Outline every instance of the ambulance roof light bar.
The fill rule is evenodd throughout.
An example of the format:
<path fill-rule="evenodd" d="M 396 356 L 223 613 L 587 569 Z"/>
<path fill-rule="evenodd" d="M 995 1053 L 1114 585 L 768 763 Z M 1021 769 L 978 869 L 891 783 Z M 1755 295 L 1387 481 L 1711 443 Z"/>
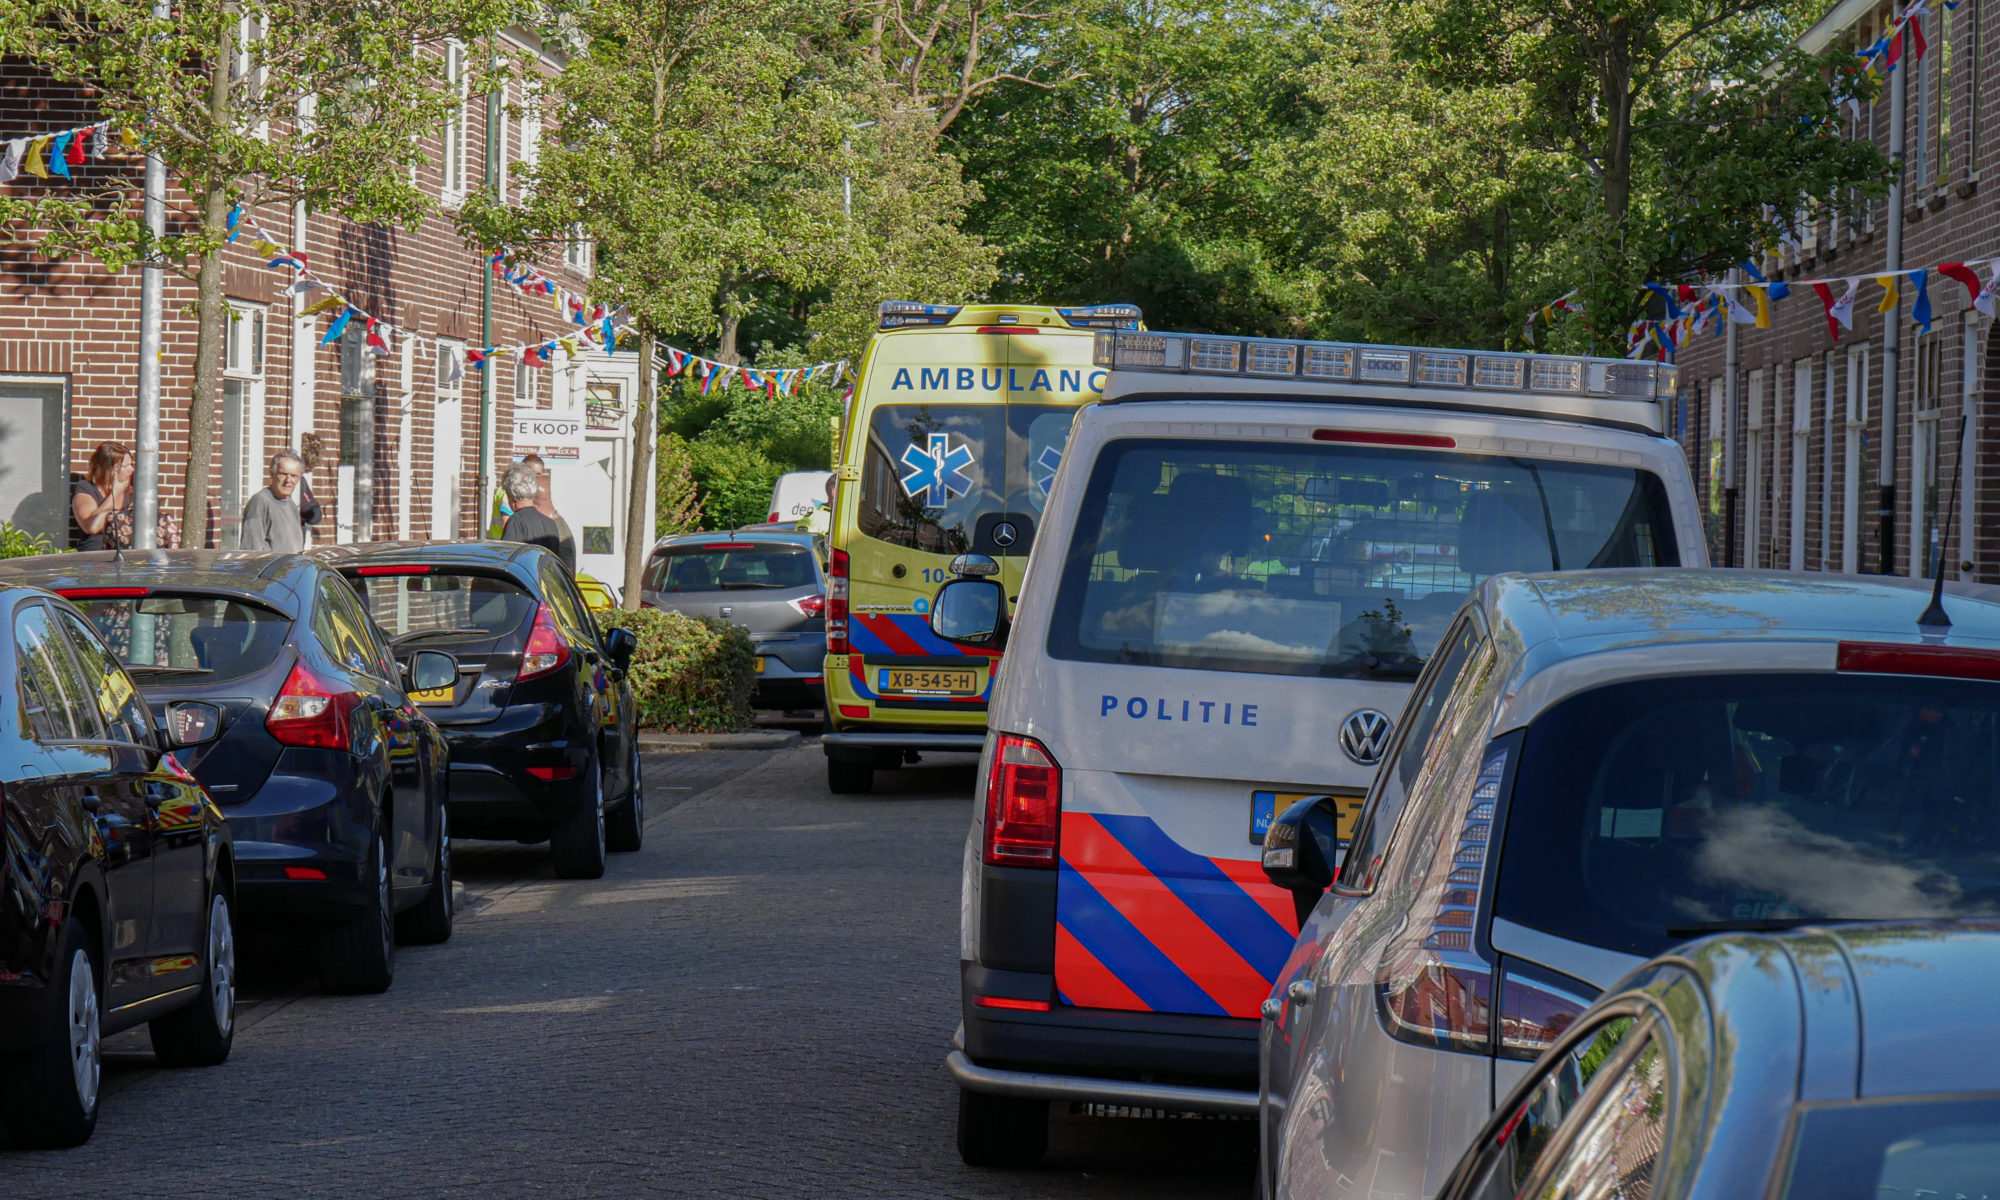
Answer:
<path fill-rule="evenodd" d="M 1112 303 L 1070 308 L 1057 307 L 1056 311 L 1071 327 L 1137 331 L 1143 316 L 1138 306 L 1130 303 Z"/>
<path fill-rule="evenodd" d="M 885 330 L 915 326 L 941 326 L 946 324 L 964 307 L 957 305 L 934 305 L 908 301 L 890 300 L 879 303 L 878 311 L 879 328 Z"/>
<path fill-rule="evenodd" d="M 1118 331 L 1097 333 L 1093 353 L 1095 366 L 1117 370 L 1437 388 L 1452 388 L 1617 398 L 1649 402 L 1672 396 L 1678 387 L 1678 368 L 1671 364 L 1615 359 L 1263 339 L 1248 339 L 1186 334 Z"/>

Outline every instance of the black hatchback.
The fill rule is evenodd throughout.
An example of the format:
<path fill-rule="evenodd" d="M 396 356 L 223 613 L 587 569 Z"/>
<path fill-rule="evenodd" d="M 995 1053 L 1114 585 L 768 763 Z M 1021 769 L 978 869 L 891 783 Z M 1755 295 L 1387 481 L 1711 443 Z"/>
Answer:
<path fill-rule="evenodd" d="M 606 850 L 639 850 L 643 835 L 644 802 L 635 727 L 636 709 L 626 676 L 638 639 L 627 629 L 600 630 L 562 559 L 535 545 L 497 541 L 395 543 L 317 547 L 309 553 L 355 583 L 375 621 L 390 633 L 392 652 L 408 664 L 423 650 L 449 650 L 458 664 L 454 682 L 416 694 L 416 701 L 443 732 L 450 749 L 450 815 L 455 836 L 551 843 L 554 872 L 563 878 L 597 878 L 605 870 Z"/>
<path fill-rule="evenodd" d="M 0 681 L 11 702 L 0 706 L 0 1122 L 16 1146 L 70 1146 L 88 1139 L 97 1121 L 104 1037 L 149 1021 L 155 1056 L 165 1066 L 215 1065 L 230 1054 L 235 1018 L 235 860 L 225 818 L 166 747 L 171 744 L 95 629 L 70 605 L 35 589 L 0 585 Z M 208 715 L 197 705 L 182 716 L 197 723 Z"/>
<path fill-rule="evenodd" d="M 19 558 L 0 563 L 0 578 L 35 583 L 67 597 L 85 613 L 185 748 L 177 753 L 226 814 L 236 847 L 243 923 L 315 928 L 322 988 L 345 993 L 383 992 L 393 982 L 396 941 L 442 942 L 452 933 L 452 894 L 444 805 L 446 749 L 443 737 L 410 699 L 410 691 L 457 676 L 449 654 L 431 655 L 406 675 L 355 593 L 339 574 L 301 555 L 153 550 Z"/>

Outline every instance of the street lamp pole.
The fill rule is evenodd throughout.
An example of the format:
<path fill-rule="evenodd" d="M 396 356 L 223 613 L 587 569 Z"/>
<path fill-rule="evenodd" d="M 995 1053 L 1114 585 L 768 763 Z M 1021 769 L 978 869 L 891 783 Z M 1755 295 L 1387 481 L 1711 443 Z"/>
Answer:
<path fill-rule="evenodd" d="M 165 164 L 158 152 L 150 152 L 145 160 L 143 216 L 154 247 L 141 267 L 140 318 L 133 517 L 133 547 L 151 549 L 157 546 L 160 477 L 161 377 L 164 271 L 157 248 L 164 235 Z M 169 0 L 154 0 L 153 16 L 164 21 L 171 16 Z"/>

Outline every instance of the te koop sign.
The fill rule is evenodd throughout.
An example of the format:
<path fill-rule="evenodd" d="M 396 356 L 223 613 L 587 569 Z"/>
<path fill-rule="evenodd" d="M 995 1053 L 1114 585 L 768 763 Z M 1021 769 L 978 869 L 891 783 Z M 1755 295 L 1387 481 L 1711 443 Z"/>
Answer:
<path fill-rule="evenodd" d="M 514 421 L 513 456 L 517 461 L 532 453 L 537 454 L 546 462 L 580 462 L 584 438 L 584 420 L 582 414 L 570 415 L 550 413 L 535 413 L 524 415 L 517 414 Z"/>

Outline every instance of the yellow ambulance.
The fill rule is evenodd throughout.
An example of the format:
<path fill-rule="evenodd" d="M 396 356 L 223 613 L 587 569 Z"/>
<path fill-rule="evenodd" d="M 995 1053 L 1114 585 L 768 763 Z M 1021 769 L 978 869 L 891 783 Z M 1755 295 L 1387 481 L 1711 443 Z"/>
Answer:
<path fill-rule="evenodd" d="M 836 793 L 868 793 L 876 770 L 898 767 L 921 750 L 980 752 L 999 651 L 973 652 L 940 639 L 928 628 L 929 605 L 955 556 L 968 553 L 992 556 L 1011 595 L 1017 592 L 1045 500 L 1078 407 L 1100 397 L 1107 373 L 1091 362 L 1095 330 L 1139 328 L 1140 310 L 1126 303 L 1070 308 L 983 304 L 950 307 L 892 300 L 880 305 L 880 330 L 865 353 L 841 430 L 826 612 L 827 759 L 829 787 Z"/>

